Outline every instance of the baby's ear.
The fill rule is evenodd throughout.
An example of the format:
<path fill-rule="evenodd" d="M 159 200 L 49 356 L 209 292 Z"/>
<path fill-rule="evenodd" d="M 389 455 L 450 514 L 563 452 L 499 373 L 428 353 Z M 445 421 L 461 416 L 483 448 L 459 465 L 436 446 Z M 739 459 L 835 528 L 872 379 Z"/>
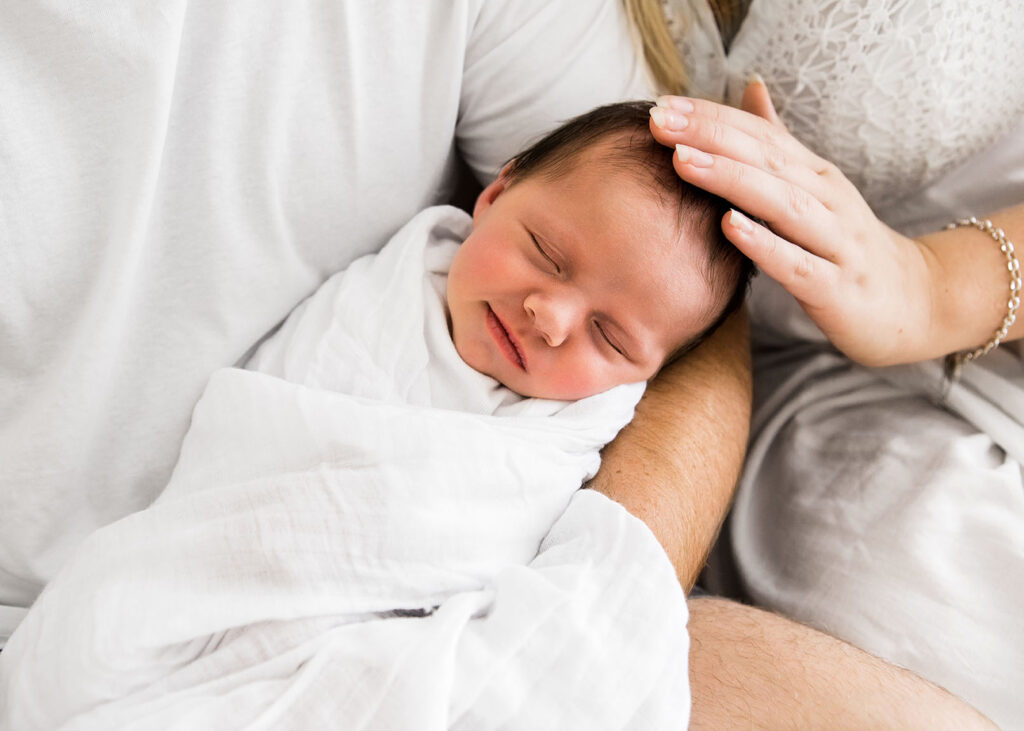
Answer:
<path fill-rule="evenodd" d="M 478 223 L 479 216 L 481 216 L 507 188 L 509 184 L 508 175 L 512 162 L 505 165 L 497 178 L 482 191 L 477 197 L 473 212 L 474 225 Z"/>

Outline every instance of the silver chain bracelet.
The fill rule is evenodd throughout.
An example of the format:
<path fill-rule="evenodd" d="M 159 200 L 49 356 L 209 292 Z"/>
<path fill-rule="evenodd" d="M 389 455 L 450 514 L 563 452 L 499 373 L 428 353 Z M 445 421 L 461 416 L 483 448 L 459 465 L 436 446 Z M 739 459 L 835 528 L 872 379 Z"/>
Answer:
<path fill-rule="evenodd" d="M 980 220 L 973 216 L 965 219 L 959 219 L 947 225 L 946 230 L 967 226 L 971 226 L 990 235 L 1000 246 L 1000 250 L 1006 258 L 1007 268 L 1010 275 L 1010 294 L 1007 305 L 1007 313 L 1002 322 L 988 342 L 972 351 L 950 354 L 946 359 L 946 368 L 947 376 L 952 383 L 956 381 L 963 363 L 982 357 L 997 347 L 1006 337 L 1009 330 L 1014 324 L 1021 301 L 1022 281 L 1020 266 L 1013 244 L 1006 236 L 1003 230 L 994 226 L 988 218 Z"/>

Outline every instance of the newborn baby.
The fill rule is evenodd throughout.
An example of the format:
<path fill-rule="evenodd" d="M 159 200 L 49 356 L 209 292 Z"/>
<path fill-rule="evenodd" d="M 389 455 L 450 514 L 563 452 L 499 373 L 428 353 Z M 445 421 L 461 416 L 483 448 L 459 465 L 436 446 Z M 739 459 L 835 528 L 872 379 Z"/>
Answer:
<path fill-rule="evenodd" d="M 0 655 L 0 728 L 319 728 L 341 717 L 365 728 L 667 728 L 688 714 L 686 604 L 672 565 L 647 526 L 605 496 L 579 487 L 598 469 L 600 450 L 630 418 L 648 377 L 704 337 L 741 301 L 750 267 L 717 232 L 724 204 L 679 181 L 668 151 L 652 141 L 646 103 L 601 108 L 569 123 L 514 159 L 480 195 L 472 217 L 453 207 L 429 208 L 416 216 L 377 254 L 361 258 L 318 288 L 258 349 L 246 368 L 216 371 L 195 409 L 171 482 L 154 505 L 92 533 L 44 591 Z"/>

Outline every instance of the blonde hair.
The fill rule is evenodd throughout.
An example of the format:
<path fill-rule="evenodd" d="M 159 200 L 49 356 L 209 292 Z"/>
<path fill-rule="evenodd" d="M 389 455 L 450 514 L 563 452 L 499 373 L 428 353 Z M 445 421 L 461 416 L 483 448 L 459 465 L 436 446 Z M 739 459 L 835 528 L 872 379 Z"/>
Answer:
<path fill-rule="evenodd" d="M 661 0 L 623 0 L 627 15 L 638 37 L 647 63 L 660 93 L 677 94 L 688 94 L 689 80 L 687 71 L 672 38 Z M 710 0 L 710 5 L 722 35 L 726 41 L 731 40 L 741 21 L 749 4 L 749 0 Z M 689 18 L 680 18 L 679 22 L 688 22 Z"/>
<path fill-rule="evenodd" d="M 688 79 L 687 73 L 671 36 L 660 0 L 623 0 L 627 15 L 637 35 L 647 63 L 659 92 L 671 94 L 686 94 Z"/>

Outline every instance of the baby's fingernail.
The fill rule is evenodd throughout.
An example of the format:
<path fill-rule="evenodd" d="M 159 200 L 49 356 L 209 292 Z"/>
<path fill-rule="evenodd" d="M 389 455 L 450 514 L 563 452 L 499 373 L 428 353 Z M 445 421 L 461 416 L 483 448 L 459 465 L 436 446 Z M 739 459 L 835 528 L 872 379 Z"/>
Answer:
<path fill-rule="evenodd" d="M 676 111 L 655 106 L 650 109 L 650 115 L 655 124 L 660 128 L 671 131 L 676 131 L 684 129 L 688 124 L 688 119 L 684 116 Z"/>
<path fill-rule="evenodd" d="M 681 162 L 689 164 L 695 167 L 704 168 L 710 167 L 713 162 L 713 158 L 706 153 L 677 143 L 676 148 L 676 153 L 678 158 Z"/>
<path fill-rule="evenodd" d="M 661 108 L 672 109 L 685 113 L 689 113 L 694 111 L 694 105 L 688 98 L 669 95 L 661 95 L 656 100 L 656 105 Z"/>
<path fill-rule="evenodd" d="M 744 233 L 748 233 L 752 232 L 753 228 L 751 221 L 746 217 L 734 209 L 731 209 L 729 216 L 729 222 L 730 224 Z"/>

